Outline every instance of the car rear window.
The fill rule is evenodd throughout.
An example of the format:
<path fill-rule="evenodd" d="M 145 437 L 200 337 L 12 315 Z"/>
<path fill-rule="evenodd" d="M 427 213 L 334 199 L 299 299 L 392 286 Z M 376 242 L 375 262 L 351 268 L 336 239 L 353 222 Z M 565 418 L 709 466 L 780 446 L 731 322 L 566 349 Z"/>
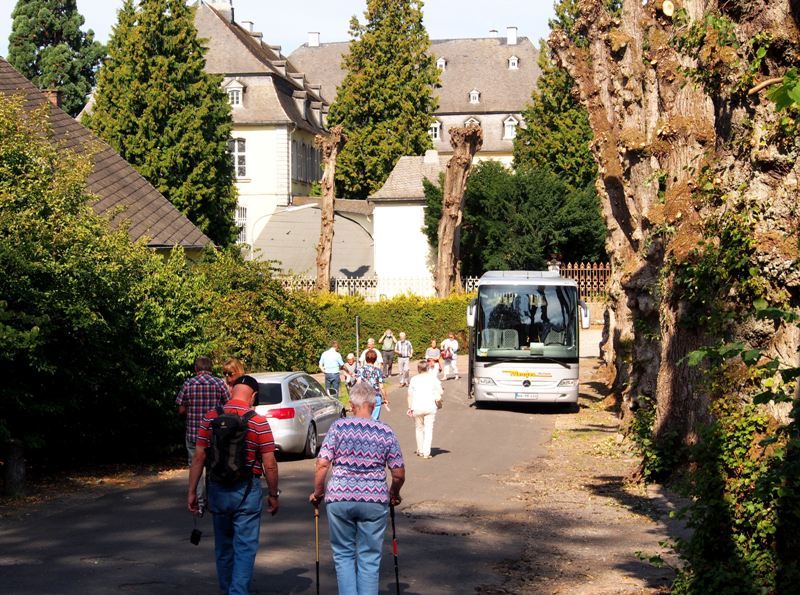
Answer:
<path fill-rule="evenodd" d="M 276 383 L 271 383 L 269 384 L 259 384 L 259 392 L 257 401 L 254 405 L 272 405 L 281 403 L 282 399 L 281 389 L 281 385 Z"/>

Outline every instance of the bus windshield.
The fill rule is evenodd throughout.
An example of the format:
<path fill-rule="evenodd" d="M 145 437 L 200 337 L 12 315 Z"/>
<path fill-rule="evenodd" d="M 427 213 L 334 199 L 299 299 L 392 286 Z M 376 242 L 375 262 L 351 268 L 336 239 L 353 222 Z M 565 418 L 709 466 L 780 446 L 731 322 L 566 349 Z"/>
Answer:
<path fill-rule="evenodd" d="M 554 359 L 577 360 L 577 314 L 577 290 L 574 286 L 554 285 L 485 285 L 479 287 L 476 324 L 477 330 L 477 358 L 481 360 L 506 359 Z"/>

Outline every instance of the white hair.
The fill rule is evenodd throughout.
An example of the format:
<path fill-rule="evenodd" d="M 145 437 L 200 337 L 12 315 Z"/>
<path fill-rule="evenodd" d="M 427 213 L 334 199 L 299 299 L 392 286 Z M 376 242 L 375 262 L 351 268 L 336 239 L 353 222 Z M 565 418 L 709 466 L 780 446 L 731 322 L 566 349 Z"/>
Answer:
<path fill-rule="evenodd" d="M 376 404 L 376 397 L 374 388 L 369 384 L 365 382 L 358 382 L 356 385 L 349 389 L 349 397 L 351 405 L 360 407 L 366 405 L 372 408 L 374 408 Z"/>

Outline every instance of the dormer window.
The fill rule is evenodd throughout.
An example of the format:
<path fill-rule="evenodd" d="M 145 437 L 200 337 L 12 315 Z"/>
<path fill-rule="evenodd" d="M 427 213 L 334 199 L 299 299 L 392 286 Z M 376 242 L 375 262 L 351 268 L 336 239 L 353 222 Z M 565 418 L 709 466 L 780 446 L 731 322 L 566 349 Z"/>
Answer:
<path fill-rule="evenodd" d="M 474 104 L 479 104 L 480 102 L 480 93 L 477 89 L 473 89 L 469 94 L 469 103 Z"/>
<path fill-rule="evenodd" d="M 471 117 L 464 122 L 464 126 L 466 126 L 475 125 L 480 126 L 481 124 L 479 120 L 473 117 Z"/>
<path fill-rule="evenodd" d="M 233 80 L 224 85 L 224 87 L 228 96 L 229 104 L 234 108 L 240 107 L 242 104 L 242 98 L 244 89 L 244 85 L 238 80 Z"/>
<path fill-rule="evenodd" d="M 429 134 L 432 140 L 436 141 L 440 140 L 441 124 L 438 120 L 433 122 L 430 126 L 429 130 Z"/>
<path fill-rule="evenodd" d="M 509 140 L 514 139 L 516 135 L 516 130 L 519 122 L 514 116 L 510 116 L 504 120 L 504 128 L 503 139 Z"/>
<path fill-rule="evenodd" d="M 516 56 L 511 56 L 508 60 L 508 69 L 511 70 L 515 70 L 519 68 L 519 58 Z"/>
<path fill-rule="evenodd" d="M 446 58 L 441 57 L 437 59 L 436 63 L 436 67 L 441 71 L 442 71 L 446 70 L 447 62 Z"/>

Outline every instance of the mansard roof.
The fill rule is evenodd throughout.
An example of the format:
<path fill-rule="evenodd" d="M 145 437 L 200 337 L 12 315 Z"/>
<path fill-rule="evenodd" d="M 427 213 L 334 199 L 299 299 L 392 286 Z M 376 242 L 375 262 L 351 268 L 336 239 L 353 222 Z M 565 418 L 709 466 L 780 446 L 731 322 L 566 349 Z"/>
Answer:
<path fill-rule="evenodd" d="M 70 149 L 77 152 L 94 154 L 94 165 L 87 181 L 87 189 L 98 198 L 92 206 L 98 214 L 110 214 L 112 224 L 127 222 L 130 239 L 135 240 L 146 238 L 150 248 L 169 248 L 179 245 L 187 249 L 200 249 L 210 243 L 209 239 L 113 149 L 61 109 L 51 105 L 48 98 L 5 60 L 0 57 L 0 94 L 6 97 L 21 95 L 24 100 L 23 108 L 31 112 L 45 104 L 50 105 L 49 121 L 52 129 L 52 140 L 59 148 Z"/>
<path fill-rule="evenodd" d="M 519 113 L 529 101 L 540 73 L 538 65 L 538 51 L 528 37 L 519 37 L 516 44 L 508 45 L 508 38 L 500 37 L 431 40 L 430 53 L 436 58 L 446 58 L 446 67 L 440 74 L 441 86 L 434 91 L 440 102 L 436 114 L 461 113 L 495 113 L 500 112 Z M 342 83 L 345 73 L 342 67 L 342 61 L 349 48 L 349 42 L 321 43 L 313 48 L 305 43 L 290 54 L 291 61 L 308 75 L 310 79 L 322 85 L 322 94 L 329 103 L 334 100 L 337 87 Z M 473 88 L 481 92 L 481 103 L 469 104 L 469 93 Z M 510 69 L 507 60 L 515 55 L 519 61 L 517 69 Z"/>
<path fill-rule="evenodd" d="M 270 46 L 263 41 L 260 33 L 249 31 L 220 11 L 201 0 L 196 6 L 195 21 L 199 37 L 207 48 L 206 59 L 206 71 L 236 79 L 244 85 L 243 104 L 232 111 L 235 123 L 257 124 L 262 123 L 280 123 L 293 124 L 312 133 L 324 132 L 321 114 L 327 111 L 327 104 L 320 95 L 318 88 L 282 54 L 278 46 Z M 320 108 L 315 111 L 312 106 Z"/>

